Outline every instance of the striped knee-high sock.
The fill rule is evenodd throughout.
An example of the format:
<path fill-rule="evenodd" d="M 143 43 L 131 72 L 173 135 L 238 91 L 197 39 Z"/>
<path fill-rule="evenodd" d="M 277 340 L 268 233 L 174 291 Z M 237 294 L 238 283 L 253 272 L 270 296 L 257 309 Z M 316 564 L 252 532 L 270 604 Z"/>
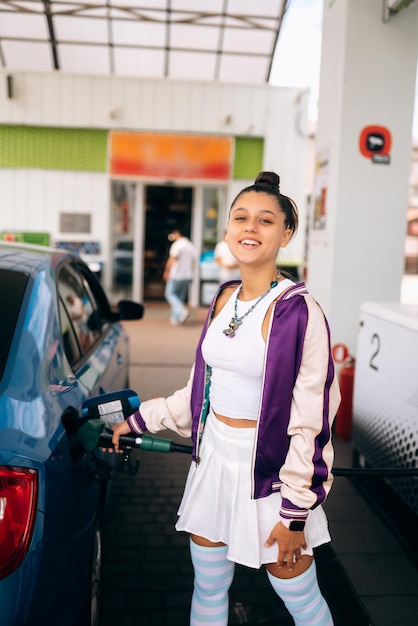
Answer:
<path fill-rule="evenodd" d="M 288 579 L 282 579 L 274 577 L 268 571 L 267 574 L 270 582 L 275 592 L 282 600 L 295 621 L 295 626 L 333 626 L 333 620 L 328 606 L 320 590 L 317 579 L 315 562 L 312 562 L 311 566 L 302 574 L 294 578 Z"/>
<path fill-rule="evenodd" d="M 228 592 L 233 579 L 235 564 L 226 558 L 227 546 L 215 547 L 205 547 L 196 544 L 190 539 L 190 551 L 195 574 L 194 585 L 191 607 L 190 626 L 199 626 L 209 624 L 219 626 L 226 626 L 228 622 L 228 611 L 229 607 Z"/>

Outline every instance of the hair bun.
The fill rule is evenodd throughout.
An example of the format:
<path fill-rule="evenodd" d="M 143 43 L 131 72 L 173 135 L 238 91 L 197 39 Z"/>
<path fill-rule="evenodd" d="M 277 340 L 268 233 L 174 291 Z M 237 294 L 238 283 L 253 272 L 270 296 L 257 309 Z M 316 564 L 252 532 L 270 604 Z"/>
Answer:
<path fill-rule="evenodd" d="M 255 181 L 255 185 L 260 184 L 267 185 L 275 187 L 280 191 L 280 179 L 279 175 L 274 172 L 264 171 L 259 173 Z"/>

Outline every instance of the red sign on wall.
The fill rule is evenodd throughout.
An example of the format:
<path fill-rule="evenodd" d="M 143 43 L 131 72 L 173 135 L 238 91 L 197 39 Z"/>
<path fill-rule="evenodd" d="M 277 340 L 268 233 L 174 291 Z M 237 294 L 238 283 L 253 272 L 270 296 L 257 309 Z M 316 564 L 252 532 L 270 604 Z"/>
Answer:
<path fill-rule="evenodd" d="M 373 163 L 388 164 L 390 163 L 390 152 L 392 141 L 392 137 L 390 131 L 386 127 L 374 125 L 365 127 L 361 132 L 359 139 L 359 148 L 362 155 L 367 158 L 372 160 Z"/>
<path fill-rule="evenodd" d="M 136 133 L 115 131 L 110 133 L 110 174 L 115 175 L 125 175 L 147 177 L 226 180 L 231 177 L 231 166 L 233 150 L 233 139 L 228 137 L 222 137 L 149 133 Z"/>

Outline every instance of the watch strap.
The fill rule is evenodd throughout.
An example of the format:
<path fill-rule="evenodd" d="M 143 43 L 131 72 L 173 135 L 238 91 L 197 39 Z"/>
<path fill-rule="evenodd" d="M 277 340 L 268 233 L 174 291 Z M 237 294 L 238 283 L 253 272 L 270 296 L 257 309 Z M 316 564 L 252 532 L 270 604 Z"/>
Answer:
<path fill-rule="evenodd" d="M 289 530 L 299 532 L 303 531 L 305 527 L 305 520 L 297 520 L 293 519 L 281 518 L 281 523 L 289 529 Z"/>

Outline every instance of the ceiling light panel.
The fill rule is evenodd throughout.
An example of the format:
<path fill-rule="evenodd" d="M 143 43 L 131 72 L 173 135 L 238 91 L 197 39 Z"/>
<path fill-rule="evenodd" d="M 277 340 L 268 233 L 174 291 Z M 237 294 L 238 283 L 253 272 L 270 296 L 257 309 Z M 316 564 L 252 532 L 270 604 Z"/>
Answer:
<path fill-rule="evenodd" d="M 82 44 L 59 44 L 58 49 L 58 56 L 60 64 L 60 68 L 63 72 L 86 74 L 106 74 L 110 73 L 110 65 L 109 48 L 106 46 L 95 45 L 89 46 Z"/>
<path fill-rule="evenodd" d="M 170 6 L 172 10 L 183 10 L 196 12 L 201 13 L 222 13 L 224 4 L 224 0 L 210 0 L 208 3 L 208 0 L 171 0 Z"/>
<path fill-rule="evenodd" d="M 45 40 L 48 36 L 47 23 L 44 16 L 33 14 L 9 13 L 0 11 L 0 37 L 12 37 L 16 39 L 25 38 Z"/>
<path fill-rule="evenodd" d="M 44 13 L 44 3 L 36 0 L 26 1 L 28 2 L 15 0 L 14 2 L 6 1 L 0 1 L 0 11 L 4 9 L 8 11 L 15 12 L 38 13 Z"/>
<path fill-rule="evenodd" d="M 242 51 L 248 53 L 260 53 L 270 55 L 274 45 L 275 39 L 275 33 L 270 31 L 262 30 L 254 30 L 250 29 L 246 30 L 242 30 L 227 28 L 224 35 L 222 47 L 224 51 L 233 52 Z"/>
<path fill-rule="evenodd" d="M 109 5 L 113 7 L 131 7 L 137 9 L 139 8 L 142 12 L 142 7 L 146 7 L 161 10 L 166 10 L 169 4 L 169 0 L 150 0 L 143 2 L 140 0 L 110 0 Z"/>
<path fill-rule="evenodd" d="M 134 21 L 128 21 L 114 20 L 112 24 L 113 43 L 118 44 L 125 44 L 137 46 L 164 47 L 166 38 L 166 25 L 146 22 Z"/>
<path fill-rule="evenodd" d="M 108 43 L 108 26 L 106 20 L 93 18 L 87 19 L 82 17 L 56 16 L 54 20 L 54 26 L 56 39 L 60 42 L 83 42 L 104 43 Z"/>
<path fill-rule="evenodd" d="M 105 2 L 97 0 L 87 1 L 86 2 L 82 1 L 73 3 L 59 0 L 54 0 L 50 2 L 52 15 L 67 15 L 85 17 L 99 17 L 103 18 L 108 16 L 108 9 Z M 39 4 L 43 4 L 43 2 Z"/>
<path fill-rule="evenodd" d="M 253 0 L 228 0 L 228 12 L 238 14 L 249 16 L 253 15 L 266 16 L 277 18 L 279 14 L 279 10 L 284 0 L 279 0 L 275 1 L 269 0 L 257 0 L 256 2 Z"/>
<path fill-rule="evenodd" d="M 172 25 L 170 28 L 170 34 L 169 45 L 173 48 L 186 48 L 200 50 L 210 50 L 212 51 L 217 49 L 219 40 L 219 28 L 181 24 L 179 25 Z"/>

